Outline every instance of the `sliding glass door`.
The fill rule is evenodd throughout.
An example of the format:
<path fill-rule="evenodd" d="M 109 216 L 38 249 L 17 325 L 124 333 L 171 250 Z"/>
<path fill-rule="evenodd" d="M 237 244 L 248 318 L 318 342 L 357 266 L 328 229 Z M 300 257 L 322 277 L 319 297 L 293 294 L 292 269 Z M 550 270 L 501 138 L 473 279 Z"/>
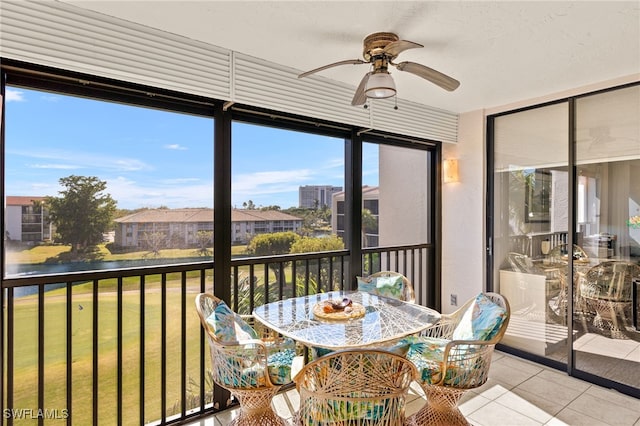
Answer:
<path fill-rule="evenodd" d="M 640 332 L 638 292 L 640 288 L 640 85 L 636 84 L 488 117 L 490 155 L 488 245 L 490 255 L 488 265 L 490 287 L 506 296 L 510 302 L 513 314 L 503 342 L 509 348 L 559 367 L 565 365 L 568 372 L 633 395 L 640 395 Z"/>
<path fill-rule="evenodd" d="M 576 234 L 588 257 L 588 262 L 577 266 L 574 312 L 576 338 L 573 345 L 576 369 L 635 388 L 640 388 L 640 324 L 637 317 L 638 299 L 633 286 L 640 287 L 636 280 L 640 280 L 640 85 L 619 90 L 578 98 L 575 104 L 576 129 L 575 144 L 576 172 Z"/>
<path fill-rule="evenodd" d="M 566 244 L 568 227 L 567 199 L 568 165 L 567 122 L 568 104 L 565 102 L 498 117 L 494 120 L 494 214 L 493 275 L 495 289 L 510 300 L 513 315 L 503 343 L 542 357 L 566 361 L 567 341 L 566 304 L 560 307 L 566 291 L 567 263 L 561 259 L 551 258 L 551 252 Z"/>

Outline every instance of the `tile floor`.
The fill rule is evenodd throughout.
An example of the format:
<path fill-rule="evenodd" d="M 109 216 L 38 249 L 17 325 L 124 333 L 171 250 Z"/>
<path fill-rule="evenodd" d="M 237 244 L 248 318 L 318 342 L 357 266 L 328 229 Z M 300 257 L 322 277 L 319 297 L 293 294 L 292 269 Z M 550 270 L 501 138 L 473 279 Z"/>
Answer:
<path fill-rule="evenodd" d="M 463 398 L 460 405 L 462 412 L 473 425 L 484 426 L 548 425 L 553 426 L 567 425 L 586 426 L 640 426 L 640 400 L 571 377 L 565 373 L 497 351 L 494 355 L 488 382 L 480 388 L 468 392 Z M 278 414 L 286 419 L 290 419 L 299 402 L 298 393 L 294 389 L 277 395 L 274 399 L 274 406 Z M 235 410 L 229 410 L 206 419 L 193 422 L 188 426 L 225 426 L 236 416 Z M 406 413 L 411 414 L 418 410 L 424 402 L 423 395 L 418 384 L 413 384 Z"/>

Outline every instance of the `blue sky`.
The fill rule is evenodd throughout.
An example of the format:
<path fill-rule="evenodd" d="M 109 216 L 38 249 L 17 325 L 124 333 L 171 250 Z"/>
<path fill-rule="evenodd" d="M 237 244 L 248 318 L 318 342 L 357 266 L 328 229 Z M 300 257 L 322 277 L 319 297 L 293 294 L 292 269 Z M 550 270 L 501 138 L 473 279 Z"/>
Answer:
<path fill-rule="evenodd" d="M 131 209 L 142 207 L 213 207 L 213 119 L 193 116 L 23 89 L 8 87 L 6 93 L 6 154 L 5 175 L 6 195 L 58 196 L 60 178 L 72 175 L 95 176 L 107 183 L 107 192 L 117 201 L 119 208 Z M 344 142 L 339 139 L 235 122 L 232 131 L 232 190 L 233 204 L 240 209 L 245 201 L 252 200 L 257 206 L 278 205 L 285 208 L 298 205 L 298 188 L 302 185 L 344 185 Z M 369 185 L 377 185 L 378 173 L 377 149 L 371 144 L 365 144 L 363 182 Z"/>

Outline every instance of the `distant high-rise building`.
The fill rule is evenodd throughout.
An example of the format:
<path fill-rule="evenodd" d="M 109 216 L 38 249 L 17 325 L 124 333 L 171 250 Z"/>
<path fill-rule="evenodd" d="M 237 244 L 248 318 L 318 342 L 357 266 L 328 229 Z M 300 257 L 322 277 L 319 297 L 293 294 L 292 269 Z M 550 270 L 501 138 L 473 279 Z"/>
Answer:
<path fill-rule="evenodd" d="M 306 185 L 299 187 L 299 207 L 304 208 L 316 208 L 331 207 L 332 195 L 343 190 L 343 188 L 329 185 Z"/>

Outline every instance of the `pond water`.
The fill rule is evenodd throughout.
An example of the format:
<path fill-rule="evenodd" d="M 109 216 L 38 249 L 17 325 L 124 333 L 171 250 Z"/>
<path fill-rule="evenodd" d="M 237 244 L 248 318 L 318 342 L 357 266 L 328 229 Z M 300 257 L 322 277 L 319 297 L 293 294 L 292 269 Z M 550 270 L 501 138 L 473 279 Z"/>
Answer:
<path fill-rule="evenodd" d="M 77 262 L 73 262 L 50 264 L 7 264 L 6 273 L 7 278 L 12 278 L 25 276 L 40 275 L 58 274 L 70 272 L 92 271 L 150 266 L 167 265 L 179 263 L 200 262 L 205 261 L 209 258 L 201 257 L 193 257 L 189 258 L 179 258 L 175 259 L 165 258 L 141 259 L 133 260 L 103 261 Z M 37 293 L 39 287 L 35 286 L 15 288 L 14 295 L 18 297 Z M 65 283 L 49 284 L 44 288 L 48 291 L 63 287 Z"/>

